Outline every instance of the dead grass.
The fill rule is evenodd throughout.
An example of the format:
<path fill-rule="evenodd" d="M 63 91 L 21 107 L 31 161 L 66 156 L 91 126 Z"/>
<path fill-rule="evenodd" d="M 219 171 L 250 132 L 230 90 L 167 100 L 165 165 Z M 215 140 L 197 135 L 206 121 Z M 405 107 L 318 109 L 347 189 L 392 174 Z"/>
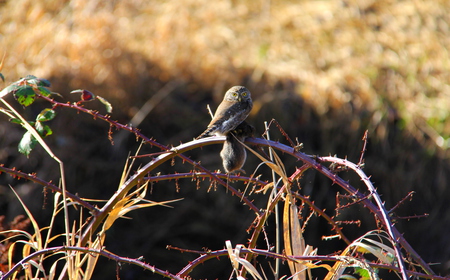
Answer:
<path fill-rule="evenodd" d="M 450 125 L 446 123 L 450 103 L 449 74 L 450 61 L 447 48 L 450 44 L 450 3 L 444 0 L 438 1 L 279 1 L 216 1 L 213 6 L 204 0 L 174 1 L 119 1 L 113 4 L 99 1 L 38 1 L 21 0 L 7 2 L 1 6 L 2 16 L 0 20 L 3 50 L 7 53 L 5 67 L 11 80 L 31 73 L 43 77 L 68 77 L 70 88 L 86 87 L 91 83 L 113 97 L 124 100 L 142 76 L 150 76 L 164 82 L 175 78 L 196 83 L 199 88 L 208 89 L 225 84 L 237 84 L 249 77 L 255 83 L 263 82 L 271 89 L 279 80 L 288 79 L 296 82 L 296 92 L 321 115 L 335 108 L 345 114 L 357 114 L 365 109 L 374 114 L 370 124 L 376 128 L 389 113 L 384 105 L 387 101 L 417 138 L 426 145 L 434 145 L 445 150 L 450 134 Z M 158 68 L 146 67 L 142 60 L 153 62 Z"/>

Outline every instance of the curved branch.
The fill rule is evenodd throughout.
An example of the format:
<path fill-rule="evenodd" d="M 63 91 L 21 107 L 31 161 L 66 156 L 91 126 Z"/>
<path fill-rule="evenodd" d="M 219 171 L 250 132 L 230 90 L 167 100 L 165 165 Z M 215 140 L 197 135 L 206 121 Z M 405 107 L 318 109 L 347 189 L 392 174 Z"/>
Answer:
<path fill-rule="evenodd" d="M 321 164 L 312 157 L 297 151 L 293 148 L 280 143 L 263 139 L 251 138 L 247 138 L 245 143 L 256 145 L 270 147 L 277 149 L 292 156 L 297 158 L 303 162 L 332 180 L 333 183 L 338 185 L 350 194 L 354 196 L 355 199 L 361 200 L 362 204 L 378 217 L 382 216 L 381 210 L 379 210 L 377 206 L 367 199 L 365 195 L 360 192 L 343 179 Z M 424 270 L 427 274 L 431 275 L 435 274 L 429 266 L 411 246 L 395 227 L 388 229 L 388 225 L 385 223 L 386 230 L 391 231 L 396 238 L 392 242 L 399 242 L 402 246 Z M 319 161 L 322 158 L 318 157 Z M 399 262 L 403 260 L 400 258 Z M 380 220 L 384 220 L 381 217 Z"/>
<path fill-rule="evenodd" d="M 322 256 L 318 255 L 314 256 L 288 256 L 265 250 L 255 249 L 242 248 L 240 253 L 254 254 L 276 259 L 287 260 L 314 261 L 325 262 L 329 261 L 333 262 L 342 261 L 343 258 L 339 256 Z M 191 262 L 176 274 L 179 277 L 185 278 L 192 271 L 200 264 L 204 263 L 208 260 L 228 255 L 227 249 L 222 249 L 217 251 L 205 252 L 200 251 L 196 252 L 201 255 Z M 405 271 L 411 276 L 427 279 L 440 280 L 444 280 L 449 278 L 433 275 L 429 275 L 422 273 L 414 271 Z M 381 264 L 377 263 L 373 263 L 369 262 L 368 265 L 373 268 L 385 269 L 393 271 L 400 272 L 399 268 L 395 266 Z M 177 249 L 182 251 L 184 250 L 173 247 L 170 247 L 170 249 Z"/>
<path fill-rule="evenodd" d="M 384 207 L 384 205 L 374 187 L 365 173 L 355 164 L 344 159 L 340 159 L 335 157 L 320 157 L 319 159 L 322 161 L 336 163 L 340 165 L 345 166 L 353 170 L 361 179 L 365 184 L 369 190 L 370 194 L 374 199 L 378 207 L 377 208 L 379 211 L 381 218 L 380 220 L 382 221 L 390 237 L 397 259 L 403 279 L 408 279 L 406 272 L 406 268 L 402 257 L 401 250 L 399 247 L 398 241 L 400 238 L 400 234 L 396 231 L 394 231 L 394 227 L 389 217 L 387 212 Z M 364 201 L 369 201 L 368 199 Z"/>
<path fill-rule="evenodd" d="M 97 229 L 108 215 L 119 200 L 123 197 L 135 186 L 139 184 L 144 177 L 161 164 L 177 156 L 190 163 L 196 168 L 201 170 L 206 173 L 216 182 L 224 186 L 234 195 L 238 197 L 251 209 L 256 213 L 260 213 L 259 208 L 254 205 L 247 197 L 220 178 L 214 173 L 182 154 L 193 149 L 213 144 L 220 144 L 225 141 L 225 137 L 210 137 L 188 142 L 175 147 L 153 159 L 151 161 L 141 168 L 124 183 L 119 188 L 103 207 L 99 210 L 98 215 L 94 217 L 83 233 L 81 244 L 86 244 L 91 233 Z"/>
<path fill-rule="evenodd" d="M 87 244 L 91 232 L 95 231 L 104 220 L 118 201 L 132 188 L 138 184 L 141 179 L 156 167 L 168 160 L 176 156 L 191 164 L 196 168 L 206 173 L 215 181 L 229 190 L 233 194 L 237 196 L 256 213 L 259 213 L 259 209 L 246 197 L 241 193 L 229 185 L 223 180 L 199 164 L 181 153 L 199 147 L 210 144 L 224 143 L 225 137 L 209 137 L 213 139 L 206 140 L 202 139 L 183 144 L 171 149 L 168 147 L 148 138 L 137 129 L 126 125 L 121 124 L 113 120 L 108 116 L 103 115 L 96 111 L 90 110 L 75 104 L 58 102 L 45 96 L 39 95 L 39 97 L 53 104 L 54 107 L 62 107 L 74 109 L 91 115 L 96 119 L 100 119 L 106 122 L 111 126 L 133 133 L 137 137 L 142 139 L 147 143 L 159 148 L 165 152 L 140 169 L 123 184 L 119 188 L 113 196 L 103 207 L 87 226 L 82 236 L 81 245 Z"/>
<path fill-rule="evenodd" d="M 24 258 L 12 267 L 9 271 L 4 274 L 1 278 L 3 280 L 9 279 L 13 274 L 21 268 L 29 261 L 38 256 L 51 253 L 55 253 L 61 251 L 75 251 L 87 253 L 92 254 L 98 254 L 121 263 L 125 263 L 132 264 L 136 265 L 157 274 L 173 279 L 180 280 L 184 280 L 179 277 L 168 272 L 145 263 L 139 260 L 130 258 L 122 257 L 112 253 L 106 250 L 103 250 L 88 248 L 72 246 L 59 246 L 57 247 L 53 247 L 40 250 L 33 253 Z"/>

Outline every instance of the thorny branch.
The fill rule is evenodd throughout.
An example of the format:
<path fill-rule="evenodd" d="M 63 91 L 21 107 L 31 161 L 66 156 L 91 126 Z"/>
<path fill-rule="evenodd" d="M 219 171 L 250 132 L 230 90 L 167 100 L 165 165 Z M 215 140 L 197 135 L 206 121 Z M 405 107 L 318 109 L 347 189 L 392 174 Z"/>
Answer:
<path fill-rule="evenodd" d="M 19 270 L 23 267 L 30 261 L 39 256 L 52 253 L 56 253 L 60 251 L 64 251 L 68 252 L 75 251 L 83 252 L 89 254 L 99 254 L 112 260 L 114 260 L 120 263 L 126 263 L 136 265 L 157 274 L 174 279 L 179 280 L 183 280 L 183 279 L 164 270 L 159 269 L 144 262 L 138 259 L 127 258 L 119 256 L 108 251 L 103 249 L 103 250 L 84 247 L 68 246 L 59 246 L 43 249 L 32 253 L 20 261 L 10 270 L 1 276 L 0 280 L 5 280 L 10 278 L 14 273 Z"/>
<path fill-rule="evenodd" d="M 200 256 L 186 266 L 175 275 L 180 277 L 184 277 L 188 276 L 191 271 L 197 266 L 211 259 L 215 259 L 219 257 L 228 255 L 228 251 L 225 249 L 214 251 L 200 251 L 183 249 L 168 245 L 167 247 L 168 249 L 177 250 L 183 252 L 199 254 Z M 329 261 L 333 262 L 342 261 L 342 258 L 339 256 L 288 256 L 284 254 L 278 254 L 274 252 L 268 250 L 252 249 L 246 248 L 242 248 L 241 251 L 243 253 L 259 255 L 271 258 L 285 260 L 319 261 L 324 262 Z M 418 277 L 426 279 L 441 280 L 447 279 L 446 277 L 442 277 L 433 275 L 429 275 L 422 273 L 408 270 L 407 274 L 414 277 Z M 375 268 L 385 269 L 393 271 L 400 272 L 399 268 L 395 266 L 379 264 L 380 263 L 368 263 L 370 267 Z"/>
<path fill-rule="evenodd" d="M 0 173 L 3 172 L 8 174 L 13 177 L 22 178 L 41 185 L 51 190 L 62 194 L 63 190 L 50 182 L 41 179 L 34 174 L 28 174 L 17 170 L 13 168 L 8 168 L 1 164 L 0 165 Z M 92 205 L 76 195 L 73 194 L 66 191 L 66 196 L 72 200 L 76 202 L 87 209 L 93 214 L 97 213 L 97 209 Z"/>
<path fill-rule="evenodd" d="M 400 272 L 403 279 L 407 279 L 407 273 L 412 274 L 405 269 L 399 243 L 428 274 L 434 274 L 431 269 L 420 257 L 392 224 L 384 206 L 368 178 L 358 166 L 345 160 L 332 157 L 320 157 L 316 159 L 298 151 L 288 136 L 284 131 L 284 135 L 293 147 L 276 142 L 257 138 L 247 138 L 245 143 L 261 147 L 269 147 L 277 149 L 302 161 L 304 165 L 291 176 L 290 181 L 295 180 L 306 169 L 312 168 L 323 174 L 352 195 L 354 200 L 359 201 L 373 213 L 378 219 L 382 220 L 386 229 L 391 237 L 397 256 L 399 268 L 388 268 Z M 233 194 L 237 196 L 257 214 L 257 223 L 247 253 L 252 254 L 259 254 L 258 250 L 254 248 L 263 224 L 270 211 L 271 203 L 265 212 L 261 212 L 248 198 L 225 182 L 222 175 L 210 171 L 182 154 L 187 151 L 208 145 L 222 143 L 226 137 L 211 137 L 192 141 L 178 146 L 174 148 L 170 148 L 144 136 L 139 130 L 112 120 L 109 116 L 100 114 L 99 112 L 87 109 L 76 104 L 61 103 L 44 96 L 38 96 L 52 103 L 54 108 L 63 107 L 74 109 L 91 115 L 95 118 L 105 121 L 112 127 L 133 133 L 137 137 L 156 147 L 160 148 L 162 152 L 134 174 L 117 190 L 115 194 L 97 213 L 88 226 L 84 230 L 80 244 L 85 245 L 89 237 L 105 219 L 117 202 L 130 190 L 142 180 L 160 180 L 164 178 L 152 177 L 145 177 L 157 166 L 175 157 L 179 157 L 192 165 L 201 172 L 191 174 L 191 176 L 208 176 L 214 181 L 224 186 Z M 372 196 L 376 202 L 376 206 L 372 201 L 330 170 L 320 163 L 326 161 L 349 167 L 355 171 L 369 188 Z M 21 174 L 17 171 L 2 169 L 5 172 L 31 180 L 57 191 L 57 187 L 51 184 L 40 182 L 35 175 Z M 65 194 L 89 209 L 95 209 L 89 204 L 82 204 L 82 199 L 78 199 L 73 195 Z M 284 185 L 279 190 L 273 202 L 278 201 L 280 197 L 288 187 Z M 194 268 L 196 262 L 191 262 L 184 272 L 180 271 L 179 275 L 183 275 Z M 320 213 L 308 199 L 298 196 L 316 211 Z M 359 164 L 362 164 L 362 159 L 367 141 L 366 135 L 361 157 Z M 74 248 L 60 247 L 58 250 L 79 250 Z M 340 231 L 337 225 L 331 222 L 329 218 L 334 230 Z M 320 260 L 321 256 L 311 256 L 312 260 Z M 101 249 L 94 252 L 107 256 Z M 127 258 L 116 257 L 125 263 Z M 260 183 L 251 178 L 246 178 L 246 180 Z M 95 249 L 82 248 L 87 251 Z M 172 279 L 180 279 L 175 275 Z M 155 271 L 154 266 L 150 270 Z M 167 175 L 167 178 L 174 175 Z M 205 254 L 208 258 L 210 254 Z"/>

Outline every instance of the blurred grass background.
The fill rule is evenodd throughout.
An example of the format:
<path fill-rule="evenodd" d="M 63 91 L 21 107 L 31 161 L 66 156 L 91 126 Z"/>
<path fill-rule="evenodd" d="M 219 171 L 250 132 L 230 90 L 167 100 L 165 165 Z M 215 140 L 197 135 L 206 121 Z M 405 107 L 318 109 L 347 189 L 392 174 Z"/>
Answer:
<path fill-rule="evenodd" d="M 263 122 L 275 118 L 291 137 L 304 143 L 304 152 L 323 155 L 334 154 L 358 162 L 364 130 L 370 131 L 365 172 L 371 176 L 389 209 L 411 190 L 418 194 L 396 211 L 400 215 L 430 214 L 429 218 L 406 221 L 400 219 L 396 225 L 426 261 L 442 263 L 434 268 L 441 273 L 449 273 L 450 263 L 449 152 L 450 123 L 448 119 L 450 103 L 449 71 L 450 21 L 450 2 L 445 0 L 425 1 L 375 0 L 259 1 L 216 1 L 196 0 L 174 1 L 2 0 L 0 4 L 0 52 L 6 54 L 2 72 L 9 83 L 29 74 L 52 81 L 52 89 L 71 101 L 78 98 L 67 94 L 74 89 L 85 88 L 107 99 L 114 105 L 113 118 L 127 124 L 146 101 L 158 94 L 151 102 L 155 107 L 138 127 L 147 135 L 164 144 L 177 144 L 188 141 L 202 132 L 209 122 L 206 104 L 211 104 L 213 111 L 231 85 L 243 85 L 251 90 L 255 106 L 249 120 L 260 134 L 264 131 Z M 111 233 L 111 240 L 126 235 L 131 244 L 107 244 L 108 249 L 132 257 L 147 256 L 149 262 L 163 268 L 179 267 L 192 259 L 183 254 L 176 262 L 173 256 L 165 258 L 167 244 L 193 249 L 209 246 L 213 249 L 222 248 L 224 239 L 235 239 L 244 244 L 246 236 L 236 218 L 247 212 L 223 192 L 195 191 L 191 184 L 181 185 L 178 193 L 173 183 L 164 188 L 155 187 L 152 198 L 186 197 L 183 203 L 171 210 L 143 210 Z M 55 135 L 48 139 L 56 154 L 66 162 L 68 186 L 84 197 L 109 198 L 117 185 L 126 155 L 137 146 L 131 134 L 111 147 L 107 137 L 107 126 L 75 112 L 63 111 L 53 123 Z M 0 126 L 0 163 L 32 172 L 47 180 L 59 178 L 56 165 L 39 150 L 28 159 L 18 154 L 16 147 L 23 131 L 3 119 Z M 335 209 L 335 190 L 330 190 L 329 182 L 310 173 L 302 184 L 303 191 L 324 208 Z M 207 147 L 190 155 L 212 169 L 220 168 L 219 147 Z M 42 191 L 27 184 L 19 185 L 4 174 L 0 178 L 1 186 L 13 185 L 23 189 L 23 195 Z M 329 234 L 329 228 L 322 225 L 309 234 L 309 243 L 316 244 L 322 235 Z M 2 198 L 0 209 L 12 217 L 16 214 L 14 203 Z M 190 167 L 177 163 L 160 172 L 189 171 Z M 44 216 L 47 210 L 41 208 L 43 201 L 30 196 L 36 211 Z M 259 162 L 250 156 L 245 168 L 250 173 Z M 354 238 L 367 229 L 354 226 L 348 234 Z M 274 126 L 271 138 L 285 141 Z M 101 105 L 90 103 L 85 106 L 103 111 Z M 292 169 L 298 163 L 287 160 L 286 164 Z M 116 272 L 105 269 L 100 275 Z M 348 217 L 361 218 L 350 211 Z M 319 253 L 328 253 L 325 249 L 319 248 Z M 154 251 L 160 258 L 152 259 Z"/>

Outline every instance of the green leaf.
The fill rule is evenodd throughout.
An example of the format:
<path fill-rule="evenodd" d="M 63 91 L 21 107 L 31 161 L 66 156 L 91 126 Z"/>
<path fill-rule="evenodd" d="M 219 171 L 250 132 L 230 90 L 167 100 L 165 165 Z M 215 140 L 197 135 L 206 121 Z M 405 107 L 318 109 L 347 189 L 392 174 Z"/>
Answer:
<path fill-rule="evenodd" d="M 105 99 L 99 96 L 97 96 L 97 99 L 102 103 L 105 105 L 107 112 L 108 113 L 112 113 L 113 108 L 111 104 Z"/>
<path fill-rule="evenodd" d="M 360 280 L 367 280 L 371 279 L 369 271 L 363 268 L 359 267 L 355 267 L 354 269 L 356 274 L 357 274 L 361 277 Z"/>
<path fill-rule="evenodd" d="M 8 86 L 1 91 L 0 96 L 1 97 L 3 97 L 9 94 L 10 93 L 15 93 L 20 87 L 20 86 L 16 84 L 12 84 Z"/>
<path fill-rule="evenodd" d="M 39 86 L 38 89 L 40 94 L 42 94 L 42 95 L 47 97 L 53 94 L 50 90 L 42 86 Z"/>
<path fill-rule="evenodd" d="M 40 87 L 50 87 L 51 85 L 51 84 L 48 80 L 41 78 L 37 78 L 33 76 L 31 76 L 35 78 L 27 79 L 26 79 L 28 83 L 36 85 Z"/>
<path fill-rule="evenodd" d="M 19 152 L 27 156 L 29 156 L 29 155 L 34 147 L 35 147 L 38 141 L 34 138 L 31 133 L 27 131 L 23 136 L 18 146 L 18 148 Z"/>
<path fill-rule="evenodd" d="M 53 132 L 49 126 L 48 125 L 44 125 L 45 135 L 42 137 L 46 137 L 53 134 Z"/>
<path fill-rule="evenodd" d="M 32 104 L 34 102 L 36 94 L 35 95 L 34 89 L 30 86 L 26 85 L 28 86 L 20 86 L 20 87 L 14 94 L 15 97 L 20 104 L 24 106 L 28 106 Z"/>
<path fill-rule="evenodd" d="M 12 123 L 18 124 L 22 125 L 23 124 L 21 120 L 17 118 L 11 118 L 10 121 Z M 32 126 L 34 126 L 35 122 L 33 121 L 28 121 L 28 123 Z"/>
<path fill-rule="evenodd" d="M 10 121 L 12 123 L 18 124 L 22 124 L 22 121 L 20 119 L 16 118 L 11 118 Z"/>
<path fill-rule="evenodd" d="M 43 110 L 42 110 L 38 116 L 36 117 L 36 121 L 41 122 L 49 121 L 53 119 L 56 115 L 56 112 L 54 110 L 47 108 Z"/>
<path fill-rule="evenodd" d="M 23 80 L 28 80 L 37 79 L 37 77 L 33 75 L 28 75 L 20 79 Z"/>
<path fill-rule="evenodd" d="M 51 135 L 53 133 L 51 129 L 48 125 L 43 124 L 43 123 L 38 121 L 35 125 L 36 130 L 40 135 L 40 136 L 44 138 L 45 137 Z"/>

